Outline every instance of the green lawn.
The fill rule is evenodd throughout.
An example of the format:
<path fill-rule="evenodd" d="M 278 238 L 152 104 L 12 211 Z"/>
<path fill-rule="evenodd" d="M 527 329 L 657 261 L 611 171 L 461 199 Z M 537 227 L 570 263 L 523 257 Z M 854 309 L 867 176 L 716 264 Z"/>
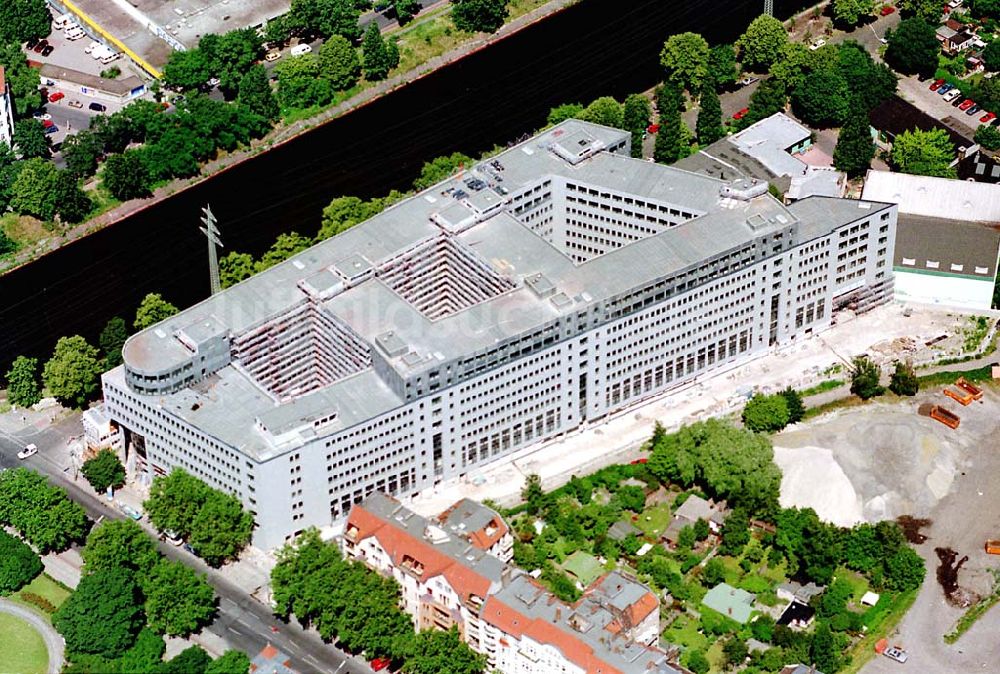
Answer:
<path fill-rule="evenodd" d="M 852 594 L 851 601 L 860 607 L 860 601 L 869 588 L 868 582 L 861 574 L 847 569 L 842 566 L 836 569 L 834 576 L 838 579 L 842 579 L 850 583 L 852 590 Z"/>
<path fill-rule="evenodd" d="M 686 615 L 680 615 L 663 634 L 663 638 L 670 643 L 694 649 L 705 649 L 709 643 L 708 638 L 699 631 L 699 622 L 691 617 Z"/>
<path fill-rule="evenodd" d="M 563 569 L 569 573 L 584 586 L 588 585 L 601 575 L 604 569 L 598 560 L 594 556 L 582 551 L 577 551 L 568 557 L 563 564 Z"/>
<path fill-rule="evenodd" d="M 72 594 L 70 590 L 44 573 L 37 577 L 30 583 L 8 599 L 14 602 L 30 608 L 43 617 L 50 621 L 51 616 L 37 606 L 23 599 L 23 593 L 32 593 L 42 597 L 50 602 L 57 608 Z M 0 672 L 6 671 L 0 668 Z"/>
<path fill-rule="evenodd" d="M 46 674 L 48 667 L 48 653 L 41 635 L 27 622 L 6 613 L 0 613 L 0 672 L 7 674 Z"/>
<path fill-rule="evenodd" d="M 648 537 L 654 540 L 658 540 L 659 536 L 663 533 L 668 526 L 671 520 L 671 512 L 669 504 L 665 503 L 661 503 L 645 510 L 633 524 L 642 531 Z"/>

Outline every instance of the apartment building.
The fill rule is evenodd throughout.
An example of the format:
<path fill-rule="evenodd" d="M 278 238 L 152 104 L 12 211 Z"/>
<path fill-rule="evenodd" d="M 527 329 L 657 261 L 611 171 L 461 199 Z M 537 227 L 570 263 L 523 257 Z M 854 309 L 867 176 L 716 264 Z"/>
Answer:
<path fill-rule="evenodd" d="M 563 603 L 528 575 L 504 563 L 473 543 L 478 534 L 440 527 L 437 522 L 448 522 L 465 509 L 473 512 L 473 501 L 460 501 L 434 521 L 420 516 L 378 491 L 351 509 L 341 543 L 345 554 L 396 580 L 402 589 L 402 608 L 412 617 L 416 630 L 455 628 L 472 649 L 487 656 L 489 668 L 506 674 L 548 674 L 562 671 L 571 674 L 611 674 L 631 672 L 654 674 L 679 674 L 680 670 L 669 663 L 675 654 L 656 648 L 660 631 L 659 600 L 649 588 L 618 571 L 609 572 L 592 583 L 575 604 Z M 507 526 L 497 513 L 476 503 L 478 515 Z"/>
<path fill-rule="evenodd" d="M 14 109 L 4 67 L 0 64 L 0 143 L 12 148 L 14 143 L 13 141 L 14 125 Z"/>
<path fill-rule="evenodd" d="M 558 437 L 696 378 L 828 328 L 841 308 L 864 311 L 891 298 L 895 205 L 815 196 L 784 205 L 769 195 L 764 181 L 727 181 L 629 158 L 629 133 L 571 119 L 457 175 L 318 245 L 131 337 L 123 349 L 124 365 L 102 376 L 108 415 L 122 430 L 141 480 L 179 467 L 239 497 L 256 517 L 255 544 L 272 548 L 309 526 L 329 526 L 375 490 L 404 497 L 466 473 L 522 448 Z"/>

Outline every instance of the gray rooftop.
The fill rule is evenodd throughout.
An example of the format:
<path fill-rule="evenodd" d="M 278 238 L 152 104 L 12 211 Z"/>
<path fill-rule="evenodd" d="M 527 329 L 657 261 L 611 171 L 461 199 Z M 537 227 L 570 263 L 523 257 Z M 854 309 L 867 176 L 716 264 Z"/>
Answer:
<path fill-rule="evenodd" d="M 170 372 L 190 361 L 193 343 L 222 334 L 237 338 L 278 318 L 313 298 L 330 319 L 352 332 L 404 379 L 495 348 L 498 344 L 553 324 L 560 317 L 600 309 L 604 304 L 636 288 L 692 269 L 797 221 L 801 243 L 885 206 L 849 200 L 808 198 L 786 207 L 766 193 L 745 201 L 721 196 L 727 182 L 599 150 L 627 139 L 627 133 L 571 119 L 507 151 L 390 208 L 368 220 L 131 337 L 123 349 L 127 366 L 146 373 Z M 327 406 L 337 414 L 323 429 L 345 428 L 400 406 L 403 402 L 370 368 L 308 394 L 280 403 L 234 363 L 198 385 L 158 398 L 165 407 L 231 445 L 264 459 L 308 439 L 316 414 Z M 694 214 L 692 219 L 578 264 L 498 205 L 523 190 L 561 178 Z M 440 247 L 445 242 L 442 259 L 441 283 L 452 283 L 473 268 L 493 290 L 471 303 L 429 316 L 417 302 L 408 301 L 396 270 L 407 267 L 415 249 Z M 471 199 L 462 180 L 478 177 L 490 187 Z M 572 147 L 584 147 L 584 157 L 572 155 Z M 455 217 L 456 208 L 469 214 Z"/>
<path fill-rule="evenodd" d="M 789 154 L 789 149 L 811 137 L 811 131 L 786 115 L 780 112 L 755 123 L 729 138 L 729 141 L 746 154 L 758 160 L 776 175 L 794 175 L 803 173 L 806 167 L 803 162 Z"/>
<path fill-rule="evenodd" d="M 465 536 L 470 532 L 479 531 L 495 520 L 503 521 L 498 513 L 481 503 L 468 498 L 463 498 L 451 507 L 441 515 L 442 524 L 450 530 Z"/>
<path fill-rule="evenodd" d="M 995 268 L 1000 247 L 1000 231 L 997 227 L 979 223 L 958 221 L 950 219 L 900 213 L 897 222 L 897 232 L 892 265 L 904 270 L 911 266 L 917 270 L 927 270 L 926 261 L 934 261 L 940 263 L 937 271 L 976 276 L 992 281 L 996 274 Z M 987 270 L 985 274 L 975 274 L 976 267 Z M 912 265 L 903 265 L 903 259 L 913 260 Z M 962 269 L 953 269 L 953 265 Z"/>

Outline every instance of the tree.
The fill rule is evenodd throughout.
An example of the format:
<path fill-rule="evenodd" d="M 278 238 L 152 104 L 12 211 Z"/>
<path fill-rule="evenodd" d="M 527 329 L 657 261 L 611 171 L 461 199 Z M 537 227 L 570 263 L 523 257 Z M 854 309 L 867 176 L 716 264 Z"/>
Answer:
<path fill-rule="evenodd" d="M 15 119 L 27 116 L 42 105 L 42 98 L 39 90 L 40 82 L 39 69 L 30 67 L 24 54 L 21 50 L 20 41 L 6 43 L 0 38 L 0 63 L 5 65 L 5 78 L 13 101 Z M 5 24 L 2 18 L 0 24 Z"/>
<path fill-rule="evenodd" d="M 14 145 L 21 157 L 25 159 L 36 158 L 49 158 L 48 138 L 44 131 L 41 120 L 30 118 L 15 121 L 13 139 Z"/>
<path fill-rule="evenodd" d="M 294 232 L 280 234 L 274 243 L 256 264 L 254 272 L 258 273 L 286 260 L 294 255 L 307 249 L 312 245 L 312 239 Z"/>
<path fill-rule="evenodd" d="M 417 633 L 407 654 L 402 669 L 409 674 L 438 674 L 445 671 L 451 674 L 480 674 L 486 667 L 486 658 L 474 652 L 461 639 L 456 628 L 452 627 L 449 631 L 424 630 Z"/>
<path fill-rule="evenodd" d="M 24 542 L 0 529 L 0 597 L 16 592 L 26 585 L 43 571 L 44 567 L 38 555 Z"/>
<path fill-rule="evenodd" d="M 971 12 L 975 17 L 995 20 L 1000 19 L 1000 2 L 997 0 L 973 0 L 971 4 Z"/>
<path fill-rule="evenodd" d="M 144 507 L 149 516 L 150 522 L 161 531 L 171 530 L 184 539 L 191 534 L 193 522 L 212 491 L 205 483 L 180 468 L 174 468 L 168 475 L 155 477 L 151 486 L 149 498 L 144 502 Z"/>
<path fill-rule="evenodd" d="M 308 107 L 312 105 L 324 105 L 332 99 L 333 93 L 332 85 L 329 80 L 320 77 L 319 62 L 315 54 L 306 54 L 301 56 L 287 59 L 279 64 L 275 71 L 278 78 L 278 98 L 285 107 L 300 108 Z"/>
<path fill-rule="evenodd" d="M 687 658 L 687 668 L 696 674 L 706 674 L 710 671 L 711 666 L 704 652 L 700 650 L 695 650 L 690 652 Z"/>
<path fill-rule="evenodd" d="M 979 126 L 975 133 L 974 138 L 976 143 L 989 150 L 996 150 L 1000 149 L 1000 129 L 992 125 L 984 125 Z M 990 44 L 996 44 L 1000 45 L 1000 41 Z"/>
<path fill-rule="evenodd" d="M 723 645 L 723 653 L 727 667 L 735 667 L 744 663 L 748 655 L 748 648 L 746 642 L 737 635 L 733 635 L 726 640 Z"/>
<path fill-rule="evenodd" d="M 112 155 L 104 162 L 102 174 L 102 183 L 108 190 L 114 198 L 123 201 L 149 196 L 150 177 L 138 151 L 130 150 L 121 154 Z"/>
<path fill-rule="evenodd" d="M 721 105 L 718 94 L 713 83 L 709 82 L 702 87 L 699 103 L 699 111 L 696 126 L 696 133 L 699 145 L 704 147 L 718 140 L 726 135 L 722 123 Z"/>
<path fill-rule="evenodd" d="M 218 37 L 217 41 L 209 47 L 209 58 L 212 70 L 220 81 L 219 87 L 229 98 L 237 93 L 242 76 L 263 56 L 263 40 L 254 27 L 230 31 Z M 198 49 L 206 50 L 204 37 Z M 355 30 L 357 29 L 355 15 Z"/>
<path fill-rule="evenodd" d="M 659 121 L 660 128 L 656 136 L 654 144 L 654 158 L 657 163 L 671 164 L 681 158 L 682 148 L 682 128 L 683 123 L 680 112 L 680 106 L 683 100 L 680 89 L 675 83 L 665 82 L 657 91 L 657 102 L 660 116 Z"/>
<path fill-rule="evenodd" d="M 540 475 L 535 474 L 531 474 L 526 477 L 525 484 L 521 491 L 521 498 L 527 505 L 527 510 L 530 515 L 537 516 L 543 508 L 545 499 L 545 494 L 542 488 Z"/>
<path fill-rule="evenodd" d="M 160 294 L 156 293 L 149 293 L 144 297 L 137 310 L 135 320 L 133 325 L 138 330 L 143 330 L 164 320 L 174 315 L 178 312 L 178 308 L 172 304 L 164 300 Z"/>
<path fill-rule="evenodd" d="M 739 126 L 743 128 L 768 117 L 778 112 L 784 111 L 788 98 L 787 92 L 782 83 L 773 78 L 761 82 L 750 98 L 749 112 L 740 120 Z"/>
<path fill-rule="evenodd" d="M 942 14 L 942 3 L 938 0 L 897 0 L 896 5 L 902 17 L 907 18 L 912 17 L 916 17 L 931 25 L 937 25 L 940 21 Z"/>
<path fill-rule="evenodd" d="M 163 69 L 163 83 L 169 87 L 182 90 L 192 90 L 204 86 L 213 74 L 213 65 L 206 54 L 198 48 L 185 51 L 172 50 Z"/>
<path fill-rule="evenodd" d="M 833 0 L 832 7 L 835 20 L 840 23 L 854 26 L 860 23 L 863 18 L 870 16 L 874 12 L 875 4 L 875 0 Z"/>
<path fill-rule="evenodd" d="M 777 58 L 781 48 L 788 40 L 787 32 L 782 22 L 771 16 L 764 14 L 754 19 L 739 39 L 736 44 L 741 54 L 744 67 L 760 71 L 766 70 Z"/>
<path fill-rule="evenodd" d="M 885 65 L 881 63 L 876 64 L 865 48 L 856 41 L 851 40 L 838 45 L 836 63 L 832 64 L 849 84 L 850 93 L 855 105 L 863 108 L 865 112 L 870 111 L 882 102 L 891 98 L 897 89 L 897 76 Z"/>
<path fill-rule="evenodd" d="M 627 485 L 619 488 L 612 499 L 623 508 L 637 514 L 642 512 L 645 506 L 645 493 L 642 487 L 634 485 Z"/>
<path fill-rule="evenodd" d="M 88 130 L 81 130 L 66 137 L 62 144 L 61 153 L 66 163 L 67 170 L 77 178 L 83 178 L 91 176 L 96 173 L 99 159 L 102 149 L 100 141 L 94 133 Z"/>
<path fill-rule="evenodd" d="M 360 29 L 358 23 L 360 12 L 356 4 L 351 0 L 293 0 L 289 13 L 286 18 L 286 24 L 290 30 L 325 37 L 339 35 L 353 42 L 360 37 Z"/>
<path fill-rule="evenodd" d="M 700 89 L 708 76 L 709 68 L 710 50 L 707 41 L 699 34 L 690 32 L 671 35 L 666 41 L 661 51 L 660 62 L 666 71 L 669 79 L 688 91 L 694 92 Z"/>
<path fill-rule="evenodd" d="M 330 81 L 334 89 L 339 90 L 349 89 L 356 84 L 360 76 L 361 67 L 357 52 L 348 40 L 336 34 L 328 39 L 319 50 L 319 57 L 320 75 Z"/>
<path fill-rule="evenodd" d="M 146 600 L 144 606 L 150 628 L 157 632 L 176 637 L 186 637 L 210 623 L 216 611 L 216 600 L 214 592 L 203 576 L 199 576 L 195 571 L 182 563 L 161 559 L 144 579 L 142 584 Z"/>
<path fill-rule="evenodd" d="M 55 212 L 63 223 L 78 223 L 85 219 L 93 207 L 93 201 L 80 189 L 77 177 L 68 171 L 64 170 L 57 170 L 52 190 L 52 200 Z"/>
<path fill-rule="evenodd" d="M 83 406 L 96 389 L 101 368 L 98 351 L 79 335 L 63 337 L 58 340 L 52 357 L 46 363 L 43 370 L 43 382 L 50 393 L 60 400 L 78 407 Z"/>
<path fill-rule="evenodd" d="M 265 68 L 258 64 L 251 67 L 239 81 L 237 101 L 256 114 L 270 121 L 276 120 L 280 114 L 279 106 L 271 88 Z"/>
<path fill-rule="evenodd" d="M 717 557 L 713 557 L 705 566 L 702 570 L 701 579 L 706 587 L 713 587 L 725 581 L 726 568 L 722 560 Z"/>
<path fill-rule="evenodd" d="M 898 171 L 911 174 L 955 178 L 955 168 L 950 166 L 954 158 L 954 147 L 945 129 L 936 128 L 928 131 L 916 129 L 898 134 L 894 140 L 891 153 L 891 162 Z"/>
<path fill-rule="evenodd" d="M 398 51 L 395 52 L 395 59 L 392 58 L 393 54 L 389 50 L 376 22 L 369 23 L 362 42 L 362 69 L 366 80 L 373 81 L 385 79 L 390 71 L 398 65 Z"/>
<path fill-rule="evenodd" d="M 105 657 L 117 657 L 126 651 L 133 643 L 144 621 L 139 590 L 130 571 L 123 569 L 103 569 L 82 577 L 77 588 L 53 615 L 52 622 L 62 635 L 70 652 L 101 655 Z"/>
<path fill-rule="evenodd" d="M 733 556 L 738 556 L 750 540 L 749 519 L 746 512 L 741 509 L 736 509 L 726 518 L 721 530 L 722 545 L 720 549 L 721 554 Z"/>
<path fill-rule="evenodd" d="M 841 657 L 828 624 L 824 621 L 819 623 L 814 633 L 810 648 L 810 655 L 811 663 L 816 665 L 822 672 L 835 672 L 841 667 Z"/>
<path fill-rule="evenodd" d="M 7 0 L 0 5 L 0 44 L 18 44 L 32 40 L 39 40 L 49 35 L 51 31 L 51 16 L 44 0 Z"/>
<path fill-rule="evenodd" d="M 160 666 L 158 674 L 205 674 L 212 662 L 211 658 L 208 654 L 202 647 L 196 645 L 189 647 L 167 662 Z"/>
<path fill-rule="evenodd" d="M 796 423 L 802 420 L 805 414 L 805 409 L 801 395 L 789 386 L 778 394 L 785 398 L 789 414 L 789 424 Z"/>
<path fill-rule="evenodd" d="M 706 75 L 706 79 L 714 83 L 717 88 L 726 87 L 736 82 L 739 76 L 739 69 L 736 58 L 736 50 L 732 44 L 721 44 L 712 47 L 709 52 L 708 67 Z"/>
<path fill-rule="evenodd" d="M 473 164 L 473 158 L 458 152 L 452 153 L 454 154 L 437 157 L 429 162 L 425 162 L 422 167 L 420 176 L 413 183 L 414 190 L 421 191 L 446 179 L 452 175 L 461 167 Z"/>
<path fill-rule="evenodd" d="M 793 109 L 798 117 L 808 125 L 822 128 L 842 125 L 850 112 L 850 88 L 846 80 L 838 71 L 831 69 L 824 69 L 810 73 L 801 84 L 793 90 L 791 98 Z"/>
<path fill-rule="evenodd" d="M 411 21 L 422 8 L 418 0 L 393 0 L 398 23 L 403 25 Z"/>
<path fill-rule="evenodd" d="M 911 547 L 902 546 L 890 557 L 885 560 L 885 586 L 889 589 L 894 591 L 903 592 L 918 589 L 923 582 L 926 572 L 924 561 Z"/>
<path fill-rule="evenodd" d="M 125 569 L 136 572 L 137 577 L 145 577 L 161 558 L 155 542 L 140 525 L 130 519 L 123 520 L 105 520 L 91 531 L 81 552 L 84 563 L 83 573 L 88 574 L 103 570 Z"/>
<path fill-rule="evenodd" d="M 817 69 L 818 52 L 809 50 L 805 45 L 795 42 L 790 42 L 783 45 L 779 51 L 779 55 L 769 69 L 771 78 L 781 83 L 787 91 L 792 91 L 804 82 L 808 74 Z"/>
<path fill-rule="evenodd" d="M 30 407 L 41 400 L 41 392 L 37 381 L 38 359 L 19 355 L 13 362 L 10 369 L 6 374 L 8 400 L 11 404 L 23 407 Z"/>
<path fill-rule="evenodd" d="M 84 462 L 81 471 L 86 479 L 98 493 L 104 492 L 110 487 L 119 488 L 125 484 L 125 470 L 117 456 L 112 450 L 104 448 L 96 456 Z"/>
<path fill-rule="evenodd" d="M 453 0 L 452 17 L 456 27 L 460 30 L 473 33 L 478 32 L 496 32 L 504 23 L 508 16 L 507 0 Z"/>
<path fill-rule="evenodd" d="M 207 666 L 205 670 L 205 674 L 247 674 L 250 666 L 250 659 L 244 652 L 235 650 L 227 650 L 224 654 Z"/>
<path fill-rule="evenodd" d="M 43 554 L 54 550 L 59 551 L 66 549 L 71 543 L 82 541 L 90 526 L 86 513 L 80 505 L 68 499 L 62 490 L 49 486 L 44 477 L 30 470 L 19 468 L 0 472 L 0 526 L 8 525 L 14 527 L 22 537 Z"/>
<path fill-rule="evenodd" d="M 935 28 L 921 19 L 914 17 L 901 20 L 896 30 L 886 35 L 888 44 L 885 53 L 885 60 L 896 70 L 905 74 L 916 74 L 931 77 L 937 68 L 940 45 L 935 36 Z"/>
<path fill-rule="evenodd" d="M 623 109 L 622 104 L 618 103 L 613 97 L 599 97 L 586 107 L 581 114 L 580 119 L 593 123 L 616 128 L 622 128 L 623 124 Z"/>
<path fill-rule="evenodd" d="M 995 40 L 986 45 L 983 51 L 983 60 L 986 69 L 993 72 L 1000 70 L 1000 42 Z"/>
<path fill-rule="evenodd" d="M 783 429 L 789 422 L 790 416 L 787 402 L 782 395 L 768 395 L 756 394 L 747 402 L 742 414 L 742 419 L 745 426 L 752 431 L 759 432 L 773 432 Z"/>
<path fill-rule="evenodd" d="M 915 396 L 919 389 L 919 381 L 911 363 L 897 361 L 890 379 L 889 389 L 897 395 L 904 396 Z"/>
<path fill-rule="evenodd" d="M 866 355 L 853 358 L 851 374 L 851 393 L 858 396 L 864 400 L 867 400 L 882 393 L 884 389 L 879 385 L 880 373 L 879 369 Z"/>
<path fill-rule="evenodd" d="M 579 118 L 584 109 L 584 105 L 577 103 L 569 103 L 560 105 L 550 109 L 547 118 L 546 123 L 551 126 L 556 125 L 568 119 Z"/>
<path fill-rule="evenodd" d="M 869 168 L 875 153 L 875 147 L 871 132 L 868 114 L 863 109 L 854 108 L 849 113 L 846 123 L 840 131 L 833 156 L 834 166 L 852 178 L 864 175 Z"/>
<path fill-rule="evenodd" d="M 142 628 L 139 633 L 134 644 L 124 653 L 120 661 L 121 666 L 120 671 L 124 674 L 153 674 L 159 670 L 166 647 L 163 638 L 148 628 Z"/>
<path fill-rule="evenodd" d="M 10 208 L 17 213 L 31 215 L 43 220 L 50 221 L 54 218 L 56 208 L 55 189 L 59 171 L 52 163 L 39 158 L 33 158 L 24 162 L 11 188 Z"/>
<path fill-rule="evenodd" d="M 251 514 L 243 510 L 241 503 L 236 497 L 213 490 L 209 490 L 207 498 L 190 524 L 190 543 L 196 554 L 202 557 L 209 565 L 216 567 L 233 558 L 249 543 L 253 528 L 253 519 Z"/>
<path fill-rule="evenodd" d="M 126 322 L 120 317 L 116 316 L 111 318 L 102 330 L 99 337 L 99 343 L 104 356 L 104 363 L 106 368 L 111 369 L 123 363 L 122 352 L 124 344 L 128 337 Z"/>
<path fill-rule="evenodd" d="M 250 254 L 233 251 L 223 257 L 219 260 L 220 268 L 220 279 L 223 288 L 227 288 L 246 279 L 251 277 L 254 273 L 254 262 L 253 258 Z"/>

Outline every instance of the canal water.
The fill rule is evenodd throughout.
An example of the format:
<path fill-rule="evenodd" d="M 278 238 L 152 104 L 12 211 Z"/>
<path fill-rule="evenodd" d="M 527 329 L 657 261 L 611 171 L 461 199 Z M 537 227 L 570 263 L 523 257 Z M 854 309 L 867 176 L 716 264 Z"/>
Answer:
<path fill-rule="evenodd" d="M 59 336 L 81 334 L 93 342 L 108 319 L 118 314 L 130 322 L 139 301 L 147 292 L 158 292 L 181 308 L 206 297 L 209 289 L 205 240 L 198 230 L 201 207 L 209 202 L 218 218 L 226 251 L 235 250 L 261 254 L 279 233 L 293 231 L 312 236 L 318 229 L 322 209 L 336 195 L 375 196 L 410 185 L 425 160 L 459 150 L 473 156 L 498 144 L 505 144 L 542 125 L 550 107 L 566 102 L 587 102 L 601 95 L 623 96 L 653 86 L 662 76 L 658 55 L 664 39 L 673 32 L 698 31 L 713 43 L 733 41 L 761 10 L 764 0 L 584 0 L 558 14 L 302 136 L 0 278 L 0 374 L 19 353 L 47 357 Z M 776 13 L 784 17 L 807 4 L 802 0 L 776 0 Z"/>

